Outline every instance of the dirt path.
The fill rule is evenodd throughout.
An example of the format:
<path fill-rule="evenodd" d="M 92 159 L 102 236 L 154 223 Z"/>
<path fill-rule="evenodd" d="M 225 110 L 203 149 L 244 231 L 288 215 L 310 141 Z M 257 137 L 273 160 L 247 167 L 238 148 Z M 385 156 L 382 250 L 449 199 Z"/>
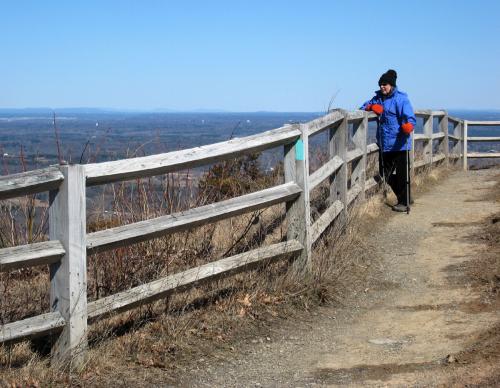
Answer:
<path fill-rule="evenodd" d="M 500 203 L 484 196 L 494 185 L 494 179 L 499 173 L 498 169 L 453 174 L 442 183 L 418 198 L 410 215 L 400 214 L 388 216 L 386 223 L 370 238 L 383 267 L 382 278 L 367 287 L 357 306 L 341 309 L 325 306 L 304 320 L 285 323 L 281 326 L 272 328 L 261 338 L 245 340 L 231 355 L 217 355 L 209 360 L 201 359 L 192 370 L 186 372 L 180 386 L 288 386 L 338 386 L 433 385 L 446 384 L 464 374 L 459 363 L 455 363 L 456 354 L 467 348 L 476 334 L 498 326 L 500 319 L 498 305 L 488 306 L 481 302 L 477 290 L 462 280 L 463 264 L 475 258 L 484 247 L 484 243 L 470 237 L 480 230 L 480 221 L 500 210 Z M 476 369 L 477 374 L 489 372 Z"/>

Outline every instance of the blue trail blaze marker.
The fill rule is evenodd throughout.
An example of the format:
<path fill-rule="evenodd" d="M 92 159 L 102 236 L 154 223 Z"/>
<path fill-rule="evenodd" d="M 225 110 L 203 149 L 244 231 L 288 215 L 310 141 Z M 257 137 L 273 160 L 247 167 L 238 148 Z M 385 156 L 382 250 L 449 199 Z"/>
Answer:
<path fill-rule="evenodd" d="M 296 160 L 301 161 L 305 160 L 304 159 L 304 145 L 302 140 L 300 139 L 298 139 L 295 144 L 295 146 Z"/>

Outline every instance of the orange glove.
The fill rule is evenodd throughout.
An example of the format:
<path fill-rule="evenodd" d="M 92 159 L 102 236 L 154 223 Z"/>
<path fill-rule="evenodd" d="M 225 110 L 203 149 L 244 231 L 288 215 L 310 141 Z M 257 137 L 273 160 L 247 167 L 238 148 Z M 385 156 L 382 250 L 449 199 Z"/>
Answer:
<path fill-rule="evenodd" d="M 372 105 L 371 106 L 371 110 L 378 115 L 380 115 L 382 114 L 384 110 L 382 105 L 378 104 L 374 104 Z"/>
<path fill-rule="evenodd" d="M 373 105 L 371 104 L 367 104 L 365 108 L 365 111 L 371 111 Z"/>
<path fill-rule="evenodd" d="M 414 128 L 413 124 L 409 122 L 402 124 L 401 127 L 402 132 L 408 135 L 410 135 Z"/>

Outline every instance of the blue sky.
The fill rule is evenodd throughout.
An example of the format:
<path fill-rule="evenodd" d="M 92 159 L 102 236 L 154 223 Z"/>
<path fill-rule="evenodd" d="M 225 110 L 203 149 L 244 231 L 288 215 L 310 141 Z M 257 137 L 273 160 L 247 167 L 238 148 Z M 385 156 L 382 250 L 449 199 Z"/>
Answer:
<path fill-rule="evenodd" d="M 333 1 L 146 1 L 1 1 L 0 46 L 2 53 L 0 63 L 0 108 L 40 107 L 99 107 L 133 109 L 218 109 L 232 111 L 324 111 L 335 94 L 334 106 L 353 110 L 376 89 L 379 76 L 390 67 L 398 71 L 398 86 L 409 94 L 415 108 L 441 108 L 500 109 L 500 0 L 456 1 Z"/>

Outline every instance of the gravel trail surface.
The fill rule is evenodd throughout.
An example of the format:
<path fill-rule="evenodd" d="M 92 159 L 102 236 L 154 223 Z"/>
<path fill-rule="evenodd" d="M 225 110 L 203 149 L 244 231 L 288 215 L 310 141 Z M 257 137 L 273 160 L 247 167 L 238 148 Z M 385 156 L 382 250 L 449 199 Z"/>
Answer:
<path fill-rule="evenodd" d="M 500 211 L 499 199 L 491 195 L 500 171 L 493 169 L 467 172 L 454 172 L 448 178 L 417 198 L 410 215 L 386 213 L 386 220 L 369 238 L 383 269 L 380 277 L 367 285 L 364 294 L 355 305 L 342 308 L 322 307 L 304 319 L 286 322 L 279 326 L 270 328 L 268 333 L 260 338 L 244 340 L 232 353 L 199 360 L 183 377 L 180 386 L 212 387 L 283 387 L 330 386 L 421 386 L 455 384 L 461 386 L 461 376 L 466 376 L 471 382 L 495 384 L 488 375 L 492 373 L 490 365 L 476 366 L 473 376 L 457 355 L 469 348 L 478 334 L 498 327 L 500 320 L 498 305 L 489 305 L 481 300 L 481 295 L 463 276 L 463 266 L 484 252 L 485 242 L 473 237 L 480 232 L 485 219 Z"/>

